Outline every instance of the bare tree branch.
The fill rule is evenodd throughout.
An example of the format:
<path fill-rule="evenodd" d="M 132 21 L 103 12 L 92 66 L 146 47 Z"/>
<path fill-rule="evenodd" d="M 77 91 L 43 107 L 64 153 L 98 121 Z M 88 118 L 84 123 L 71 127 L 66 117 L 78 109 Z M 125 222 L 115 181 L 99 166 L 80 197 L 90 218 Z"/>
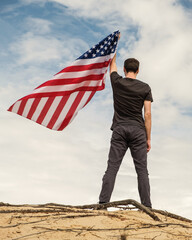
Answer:
<path fill-rule="evenodd" d="M 172 213 L 166 211 L 154 209 L 152 209 L 152 211 L 166 216 L 172 218 L 182 221 L 188 222 L 191 223 L 192 221 L 192 220 L 188 219 Z"/>
<path fill-rule="evenodd" d="M 188 222 L 192 222 L 191 220 L 180 216 L 175 214 L 169 213 L 170 212 L 154 209 L 152 209 L 148 208 L 134 200 L 130 199 L 125 199 L 127 200 L 116 201 L 103 204 L 98 204 L 80 205 L 76 206 L 59 204 L 51 203 L 36 205 L 26 205 L 28 204 L 20 205 L 13 205 L 6 203 L 0 203 L 0 208 L 3 207 L 18 207 L 18 209 L 1 210 L 0 209 L 0 214 L 3 213 L 17 213 L 19 212 L 24 214 L 25 213 L 58 213 L 58 214 L 62 212 L 77 212 L 79 208 L 80 209 L 87 209 L 100 210 L 105 209 L 111 207 L 122 208 L 124 205 L 123 209 L 133 209 L 127 205 L 132 205 L 133 207 L 143 211 L 156 221 L 161 221 L 155 213 L 158 213 L 163 215 L 169 217 L 183 221 Z M 19 209 L 19 208 L 26 208 L 36 208 L 34 209 Z"/>

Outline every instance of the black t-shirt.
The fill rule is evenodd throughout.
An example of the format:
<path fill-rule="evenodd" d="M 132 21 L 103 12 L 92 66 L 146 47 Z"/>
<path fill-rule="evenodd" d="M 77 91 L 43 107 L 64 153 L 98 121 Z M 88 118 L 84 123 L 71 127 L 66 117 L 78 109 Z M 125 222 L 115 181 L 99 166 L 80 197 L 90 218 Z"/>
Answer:
<path fill-rule="evenodd" d="M 117 124 L 122 124 L 137 125 L 145 128 L 144 121 L 142 114 L 142 109 L 144 105 L 144 101 L 147 100 L 153 102 L 152 94 L 151 93 L 151 89 L 148 84 L 145 83 L 139 80 L 130 78 L 124 78 L 120 76 L 117 72 L 112 72 L 110 78 L 111 76 L 111 83 L 113 91 L 114 107 L 114 112 L 113 123 L 111 129 L 112 131 Z"/>

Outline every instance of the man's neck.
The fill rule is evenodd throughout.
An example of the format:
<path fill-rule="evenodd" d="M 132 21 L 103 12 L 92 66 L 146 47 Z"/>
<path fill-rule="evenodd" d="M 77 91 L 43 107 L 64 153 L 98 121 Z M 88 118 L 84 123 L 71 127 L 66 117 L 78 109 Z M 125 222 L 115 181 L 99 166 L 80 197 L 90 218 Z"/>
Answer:
<path fill-rule="evenodd" d="M 129 72 L 124 76 L 128 78 L 136 79 L 137 73 L 132 72 Z"/>

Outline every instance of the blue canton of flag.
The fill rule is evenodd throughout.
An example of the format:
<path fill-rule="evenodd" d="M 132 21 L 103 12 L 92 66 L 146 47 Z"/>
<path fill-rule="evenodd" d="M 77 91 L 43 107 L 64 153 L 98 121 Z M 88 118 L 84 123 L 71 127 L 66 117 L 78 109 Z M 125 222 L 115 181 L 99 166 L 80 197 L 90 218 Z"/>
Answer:
<path fill-rule="evenodd" d="M 90 49 L 78 58 L 79 59 L 89 59 L 99 57 L 105 56 L 115 52 L 117 45 L 119 33 L 119 31 L 116 31 L 108 36 L 97 44 L 95 45 Z"/>

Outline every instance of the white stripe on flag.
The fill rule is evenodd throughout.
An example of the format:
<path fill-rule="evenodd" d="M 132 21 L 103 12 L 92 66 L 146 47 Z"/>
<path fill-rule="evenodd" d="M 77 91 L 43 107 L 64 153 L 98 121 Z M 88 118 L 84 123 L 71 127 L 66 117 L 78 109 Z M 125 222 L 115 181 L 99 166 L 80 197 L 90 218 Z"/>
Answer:
<path fill-rule="evenodd" d="M 108 55 L 106 56 L 98 57 L 95 59 L 96 58 L 90 59 L 79 59 L 75 61 L 70 65 L 72 66 L 83 65 L 87 65 L 92 64 L 104 62 L 109 60 L 111 57 L 112 56 Z"/>
<path fill-rule="evenodd" d="M 27 117 L 28 114 L 30 109 L 31 109 L 31 107 L 35 99 L 36 98 L 30 98 L 32 99 L 28 99 L 23 112 L 22 116 Z"/>
<path fill-rule="evenodd" d="M 61 125 L 72 105 L 75 99 L 79 92 L 75 92 L 71 94 L 63 109 L 60 114 L 52 129 L 56 130 L 59 129 L 59 128 Z"/>
<path fill-rule="evenodd" d="M 41 98 L 41 99 L 31 119 L 31 120 L 36 121 L 37 121 L 38 118 L 41 113 L 42 110 L 46 103 L 48 99 L 48 97 L 45 97 Z"/>
<path fill-rule="evenodd" d="M 13 105 L 12 112 L 13 112 L 17 113 L 19 109 L 21 102 L 22 101 L 18 101 Z"/>
<path fill-rule="evenodd" d="M 47 126 L 49 123 L 52 117 L 60 102 L 63 97 L 64 96 L 59 96 L 55 97 L 55 98 L 48 111 L 42 123 L 40 123 L 44 126 Z"/>
<path fill-rule="evenodd" d="M 84 71 L 72 72 L 66 72 L 60 73 L 54 76 L 52 80 L 56 79 L 71 78 L 86 77 L 88 75 L 97 75 L 105 73 L 108 67 L 102 67 L 104 68 L 96 69 L 88 70 Z"/>

